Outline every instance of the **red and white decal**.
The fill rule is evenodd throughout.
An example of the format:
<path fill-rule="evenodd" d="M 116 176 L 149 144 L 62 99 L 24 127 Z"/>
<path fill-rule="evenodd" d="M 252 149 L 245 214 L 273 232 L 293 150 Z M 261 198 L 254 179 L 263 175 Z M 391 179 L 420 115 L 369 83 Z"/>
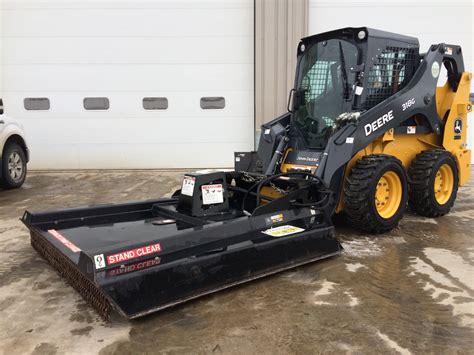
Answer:
<path fill-rule="evenodd" d="M 48 232 L 64 245 L 72 251 L 76 253 L 81 251 L 81 249 L 71 242 L 58 232 L 56 230 L 52 229 L 48 230 Z"/>
<path fill-rule="evenodd" d="M 181 194 L 189 196 L 193 196 L 195 181 L 195 177 L 185 175 L 182 182 Z"/>
<path fill-rule="evenodd" d="M 110 265 L 120 263 L 132 259 L 151 254 L 156 253 L 161 251 L 161 247 L 159 243 L 146 246 L 131 250 L 130 250 L 107 256 L 107 264 Z"/>
<path fill-rule="evenodd" d="M 154 266 L 159 265 L 161 260 L 158 258 L 154 259 L 153 259 L 140 262 L 123 267 L 117 267 L 114 269 L 107 272 L 108 277 L 109 276 L 115 276 L 127 273 L 144 269 Z"/>

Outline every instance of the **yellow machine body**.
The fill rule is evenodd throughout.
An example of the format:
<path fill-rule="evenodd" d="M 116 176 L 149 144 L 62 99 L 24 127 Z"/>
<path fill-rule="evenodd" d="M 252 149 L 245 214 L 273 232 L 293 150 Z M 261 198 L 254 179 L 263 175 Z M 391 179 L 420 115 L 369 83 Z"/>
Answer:
<path fill-rule="evenodd" d="M 470 88 L 472 74 L 468 72 L 463 72 L 457 91 L 453 91 L 447 81 L 445 85 L 436 89 L 436 96 L 437 110 L 440 117 L 444 118 L 445 129 L 443 135 L 436 135 L 435 133 L 407 134 L 395 134 L 392 128 L 382 136 L 371 143 L 364 149 L 358 152 L 349 162 L 346 167 L 345 174 L 346 178 L 357 161 L 363 156 L 373 154 L 385 154 L 393 156 L 399 159 L 407 170 L 415 156 L 425 150 L 434 149 L 443 149 L 451 153 L 456 159 L 458 167 L 459 179 L 459 187 L 467 182 L 470 176 L 471 149 L 467 149 L 467 121 L 468 113 L 472 111 L 472 104 L 469 100 Z M 460 119 L 462 122 L 462 128 L 460 136 L 456 134 L 454 129 L 455 121 Z M 344 210 L 343 196 L 341 192 L 336 212 Z"/>
<path fill-rule="evenodd" d="M 443 149 L 451 153 L 456 159 L 458 167 L 459 186 L 463 185 L 468 181 L 470 174 L 471 150 L 467 148 L 467 121 L 468 113 L 472 111 L 472 104 L 469 100 L 470 88 L 472 74 L 468 72 L 463 72 L 457 91 L 453 91 L 447 82 L 442 86 L 436 88 L 436 100 L 438 115 L 444 118 L 444 135 L 439 135 L 432 133 L 395 134 L 393 129 L 389 130 L 382 136 L 372 142 L 364 149 L 358 152 L 348 163 L 345 170 L 345 179 L 357 161 L 364 156 L 372 154 L 385 154 L 393 156 L 399 159 L 407 170 L 415 156 L 425 150 L 436 149 Z M 281 168 L 282 172 L 299 169 L 306 170 L 314 170 L 314 166 L 298 165 L 286 163 L 286 158 L 291 148 L 285 152 Z M 456 134 L 454 128 L 455 123 L 459 118 L 462 122 L 462 129 L 460 134 Z M 336 212 L 344 210 L 343 194 L 341 192 Z M 267 187 L 264 195 L 278 196 L 278 193 Z"/>

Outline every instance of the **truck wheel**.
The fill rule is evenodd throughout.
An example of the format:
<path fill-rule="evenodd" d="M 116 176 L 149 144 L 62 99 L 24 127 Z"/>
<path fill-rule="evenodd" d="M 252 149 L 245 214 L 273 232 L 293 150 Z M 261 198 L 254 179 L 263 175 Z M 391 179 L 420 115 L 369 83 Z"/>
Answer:
<path fill-rule="evenodd" d="M 364 157 L 357 161 L 346 181 L 344 190 L 345 214 L 350 224 L 361 230 L 373 233 L 381 233 L 390 231 L 397 226 L 399 221 L 402 217 L 405 210 L 408 197 L 407 188 L 407 180 L 404 168 L 399 160 L 392 156 L 381 154 L 372 154 Z"/>
<path fill-rule="evenodd" d="M 429 217 L 437 217 L 448 213 L 453 205 L 457 195 L 458 185 L 458 170 L 456 161 L 452 154 L 443 150 L 428 150 L 418 154 L 412 163 L 408 171 L 409 179 L 409 205 L 412 211 L 422 216 Z"/>
<path fill-rule="evenodd" d="M 6 189 L 17 188 L 23 184 L 25 180 L 27 170 L 25 154 L 21 146 L 15 143 L 7 143 L 4 149 L 2 163 L 2 170 L 3 176 L 0 182 L 0 186 Z"/>

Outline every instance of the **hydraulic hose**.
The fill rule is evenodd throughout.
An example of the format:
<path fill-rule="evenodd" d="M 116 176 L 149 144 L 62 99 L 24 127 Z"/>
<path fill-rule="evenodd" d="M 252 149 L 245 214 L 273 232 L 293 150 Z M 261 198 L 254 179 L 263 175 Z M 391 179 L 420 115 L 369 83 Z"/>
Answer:
<path fill-rule="evenodd" d="M 265 172 L 265 175 L 269 176 L 274 174 L 278 161 L 280 160 L 283 155 L 287 145 L 289 141 L 288 137 L 284 136 L 280 138 L 280 139 L 276 150 L 272 157 L 272 158 Z"/>
<path fill-rule="evenodd" d="M 245 203 L 249 194 L 253 189 L 257 188 L 256 199 L 256 205 L 260 204 L 260 192 L 262 187 L 273 180 L 282 177 L 286 177 L 296 175 L 302 175 L 308 177 L 310 184 L 318 185 L 322 185 L 324 187 L 318 191 L 327 194 L 319 201 L 304 203 L 292 202 L 291 205 L 298 207 L 315 207 L 320 205 L 324 203 L 324 206 L 320 207 L 317 207 L 317 209 L 322 209 L 326 207 L 329 200 L 329 196 L 331 192 L 327 188 L 322 180 L 318 177 L 312 173 L 308 172 L 304 172 L 292 171 L 293 172 L 280 173 L 263 179 L 257 182 L 250 187 L 245 194 L 242 201 L 242 210 L 245 214 L 250 216 L 252 214 L 245 210 Z M 315 180 L 314 184 L 311 180 Z"/>

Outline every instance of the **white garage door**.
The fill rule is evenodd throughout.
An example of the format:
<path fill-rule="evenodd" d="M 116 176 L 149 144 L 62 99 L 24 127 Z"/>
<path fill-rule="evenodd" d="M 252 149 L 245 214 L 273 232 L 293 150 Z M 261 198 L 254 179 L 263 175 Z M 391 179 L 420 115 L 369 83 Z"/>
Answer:
<path fill-rule="evenodd" d="M 234 151 L 253 149 L 254 111 L 254 78 L 253 19 L 254 5 L 252 0 L 207 1 L 74 1 L 70 0 L 38 1 L 3 1 L 1 48 L 3 57 L 1 77 L 6 114 L 20 120 L 25 126 L 31 148 L 31 169 L 108 168 L 169 168 L 224 167 L 232 165 Z"/>
<path fill-rule="evenodd" d="M 420 52 L 426 52 L 431 44 L 443 43 L 457 44 L 462 46 L 466 71 L 474 72 L 474 59 L 473 16 L 474 6 L 471 0 L 452 1 L 448 0 L 384 1 L 376 0 L 369 1 L 343 0 L 326 1 L 316 0 L 310 0 L 309 23 L 309 33 L 314 34 L 344 27 L 368 27 L 417 37 L 420 41 Z M 471 123 L 468 129 L 468 144 L 474 150 L 474 115 L 470 114 L 469 119 Z M 474 79 L 471 83 L 471 92 L 474 92 Z"/>

